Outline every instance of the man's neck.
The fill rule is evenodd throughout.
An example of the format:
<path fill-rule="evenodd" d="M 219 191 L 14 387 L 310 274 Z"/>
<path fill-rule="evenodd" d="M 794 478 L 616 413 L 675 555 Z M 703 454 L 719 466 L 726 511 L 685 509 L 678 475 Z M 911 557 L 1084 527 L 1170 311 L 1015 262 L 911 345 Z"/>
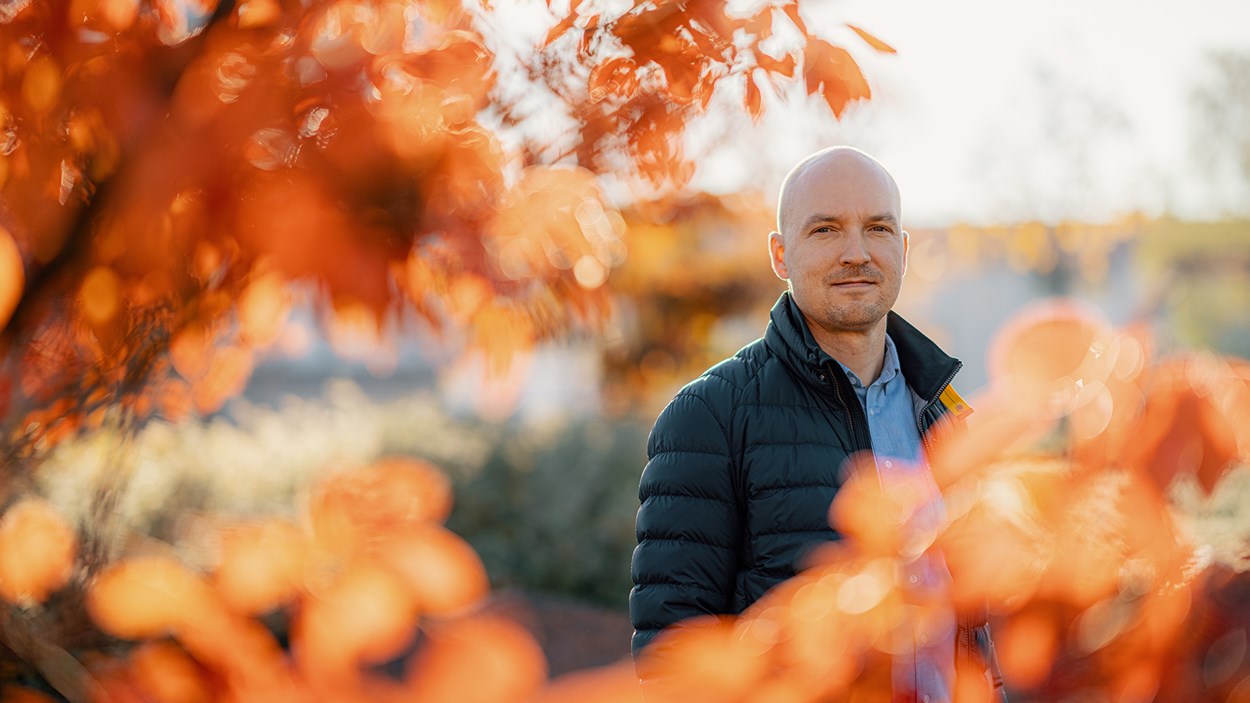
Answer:
<path fill-rule="evenodd" d="M 884 318 L 871 328 L 863 331 L 831 331 L 814 324 L 808 319 L 808 325 L 818 345 L 827 353 L 854 373 L 865 386 L 872 385 L 882 372 L 885 352 L 886 321 Z"/>

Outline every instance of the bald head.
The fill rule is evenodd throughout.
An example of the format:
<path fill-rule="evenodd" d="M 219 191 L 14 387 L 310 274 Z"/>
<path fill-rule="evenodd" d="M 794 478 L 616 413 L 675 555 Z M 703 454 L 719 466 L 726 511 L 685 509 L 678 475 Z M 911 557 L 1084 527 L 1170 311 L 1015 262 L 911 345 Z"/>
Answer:
<path fill-rule="evenodd" d="M 794 205 L 813 189 L 813 185 L 831 177 L 865 182 L 865 186 L 885 188 L 892 199 L 896 217 L 901 217 L 901 197 L 898 187 L 893 178 L 880 163 L 866 153 L 849 146 L 834 146 L 815 152 L 796 165 L 787 175 L 782 184 L 778 201 L 777 218 L 777 230 L 786 238 L 798 223 L 793 222 L 797 209 Z"/>
<path fill-rule="evenodd" d="M 870 335 L 882 351 L 886 316 L 898 298 L 907 265 L 909 238 L 902 226 L 899 188 L 886 170 L 876 161 L 857 149 L 837 147 L 815 153 L 796 166 L 784 181 L 778 205 L 778 231 L 769 236 L 770 261 L 774 272 L 789 285 L 792 297 L 821 346 L 837 359 L 835 339 L 850 335 Z"/>

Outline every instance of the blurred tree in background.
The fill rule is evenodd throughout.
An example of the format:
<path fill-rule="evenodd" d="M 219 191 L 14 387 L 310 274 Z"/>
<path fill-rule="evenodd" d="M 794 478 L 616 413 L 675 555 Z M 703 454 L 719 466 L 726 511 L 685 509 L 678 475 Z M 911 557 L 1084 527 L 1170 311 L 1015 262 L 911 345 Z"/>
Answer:
<path fill-rule="evenodd" d="M 770 210 L 759 196 L 745 193 L 732 196 L 695 195 L 636 204 L 622 213 L 628 226 L 628 257 L 613 277 L 612 290 L 616 297 L 620 340 L 604 346 L 605 405 L 609 412 L 632 411 L 654 416 L 676 388 L 737 349 L 742 340 L 761 335 L 768 311 L 784 287 L 768 267 L 764 247 L 766 233 L 775 228 Z"/>
<path fill-rule="evenodd" d="M 1193 92 L 1193 117 L 1196 124 L 1192 131 L 1193 151 L 1212 187 L 1220 182 L 1218 175 L 1231 172 L 1240 186 L 1232 195 L 1234 206 L 1244 210 L 1247 194 L 1250 190 L 1250 53 L 1224 50 L 1209 55 L 1203 82 Z"/>

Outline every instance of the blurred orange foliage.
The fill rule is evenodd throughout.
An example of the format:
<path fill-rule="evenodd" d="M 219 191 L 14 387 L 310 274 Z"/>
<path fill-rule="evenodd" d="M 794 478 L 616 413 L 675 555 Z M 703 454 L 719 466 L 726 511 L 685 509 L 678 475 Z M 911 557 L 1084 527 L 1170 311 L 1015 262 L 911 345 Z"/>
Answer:
<path fill-rule="evenodd" d="M 546 679 L 541 651 L 521 627 L 472 613 L 488 592 L 485 572 L 472 548 L 439 524 L 450 513 L 450 487 L 441 473 L 424 462 L 391 458 L 370 466 L 333 474 L 312 489 L 304 527 L 280 520 L 222 525 L 215 532 L 217 558 L 208 575 L 201 575 L 173 558 L 155 555 L 129 557 L 107 568 L 90 586 L 87 603 L 94 622 L 109 635 L 148 642 L 117 662 L 100 661 L 95 666 L 105 696 L 189 700 L 305 698 L 313 691 L 334 700 L 402 699 L 407 689 L 442 691 L 429 700 L 460 700 L 449 693 L 470 686 L 487 694 L 482 700 L 522 700 Z M 405 687 L 366 672 L 366 667 L 394 660 L 414 645 L 420 631 L 421 643 Z M 291 618 L 289 653 L 260 622 L 278 612 Z M 472 668 L 463 670 L 462 656 L 474 655 Z M 438 663 L 428 670 L 420 663 L 428 659 Z"/>
<path fill-rule="evenodd" d="M 379 332 L 413 311 L 432 329 L 468 330 L 467 343 L 483 348 L 497 370 L 518 350 L 573 327 L 602 325 L 610 303 L 605 284 L 626 255 L 623 224 L 593 174 L 639 175 L 658 187 L 681 186 L 693 170 L 680 145 L 684 128 L 726 80 L 795 81 L 794 61 L 804 60 L 809 94 L 822 92 L 839 113 L 847 97 L 867 97 L 866 84 L 850 55 L 809 33 L 793 1 L 739 18 L 719 3 L 636 2 L 611 14 L 574 1 L 522 69 L 501 61 L 492 10 L 472 3 L 393 0 L 248 0 L 53 0 L 8 4 L 0 18 L 3 76 L 0 86 L 0 324 L 0 375 L 13 379 L 3 432 L 18 456 L 29 457 L 77 431 L 101 408 L 121 405 L 129 419 L 213 413 L 244 386 L 257 355 L 282 337 L 291 284 L 309 284 L 330 331 L 372 324 Z M 779 61 L 759 48 L 772 32 L 774 14 L 803 39 Z M 569 132 L 533 137 L 529 124 L 546 124 L 554 110 L 577 125 Z M 545 106 L 501 88 L 501 79 L 549 92 Z"/>

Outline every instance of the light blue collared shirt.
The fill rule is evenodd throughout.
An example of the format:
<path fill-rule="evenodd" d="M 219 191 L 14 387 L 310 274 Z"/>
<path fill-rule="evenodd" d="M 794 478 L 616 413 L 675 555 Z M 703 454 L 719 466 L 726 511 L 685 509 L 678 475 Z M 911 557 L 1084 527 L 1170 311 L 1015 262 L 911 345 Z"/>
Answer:
<path fill-rule="evenodd" d="M 929 501 L 912 516 L 919 529 L 932 529 L 945 517 L 940 493 L 929 472 L 911 393 L 902 374 L 895 345 L 887 334 L 883 367 L 879 377 L 868 387 L 849 369 L 840 363 L 860 402 L 867 420 L 878 475 L 884 485 L 900 480 L 919 480 L 929 486 Z M 952 615 L 948 621 L 940 617 L 922 625 L 917 622 L 910 644 L 911 656 L 896 656 L 893 675 L 894 701 L 913 700 L 919 703 L 949 703 L 952 697 L 951 690 L 955 653 L 955 623 Z M 946 595 L 950 577 L 943 556 L 932 548 L 906 562 L 900 575 L 904 580 L 902 588 L 922 601 Z"/>

